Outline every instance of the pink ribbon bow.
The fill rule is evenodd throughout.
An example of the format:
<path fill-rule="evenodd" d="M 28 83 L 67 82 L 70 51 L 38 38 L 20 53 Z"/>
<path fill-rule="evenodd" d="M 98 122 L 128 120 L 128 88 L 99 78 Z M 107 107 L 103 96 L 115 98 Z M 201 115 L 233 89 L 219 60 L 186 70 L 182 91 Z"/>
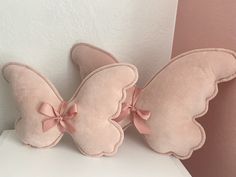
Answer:
<path fill-rule="evenodd" d="M 127 118 L 130 114 L 132 119 L 132 120 L 136 128 L 139 132 L 139 133 L 144 134 L 150 134 L 151 132 L 150 128 L 146 125 L 145 121 L 149 119 L 151 114 L 150 111 L 140 109 L 135 106 L 136 103 L 138 99 L 138 96 L 141 91 L 141 89 L 135 88 L 133 95 L 132 101 L 131 104 L 123 103 L 122 106 L 122 110 L 120 116 L 113 120 L 119 122 L 125 118 Z"/>
<path fill-rule="evenodd" d="M 42 126 L 43 132 L 45 132 L 57 125 L 58 128 L 62 133 L 67 132 L 71 133 L 75 132 L 75 129 L 72 124 L 71 126 L 70 120 L 74 118 L 77 114 L 78 110 L 77 111 L 77 106 L 75 103 L 67 109 L 69 110 L 67 112 L 66 110 L 67 104 L 66 102 L 62 102 L 60 105 L 58 110 L 57 110 L 51 105 L 47 103 L 42 103 L 39 109 L 39 113 L 40 113 L 49 118 L 42 120 Z"/>

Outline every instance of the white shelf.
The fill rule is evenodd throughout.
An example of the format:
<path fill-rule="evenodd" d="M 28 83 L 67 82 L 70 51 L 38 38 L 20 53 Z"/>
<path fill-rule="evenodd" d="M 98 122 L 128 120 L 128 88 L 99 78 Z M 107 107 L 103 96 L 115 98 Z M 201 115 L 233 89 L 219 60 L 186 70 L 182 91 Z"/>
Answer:
<path fill-rule="evenodd" d="M 79 152 L 75 147 L 70 136 L 65 136 L 61 142 L 56 147 L 48 149 L 36 149 L 22 144 L 17 138 L 14 130 L 7 130 L 9 131 L 4 131 L 0 137 L 0 155 L 1 159 L 0 164 L 0 177 L 57 177 L 133 177 L 191 177 L 180 161 L 172 157 L 157 154 L 148 148 L 142 140 L 136 133 L 134 130 L 127 130 L 124 143 L 115 156 L 111 157 L 94 158 L 85 156 L 79 153 Z"/>

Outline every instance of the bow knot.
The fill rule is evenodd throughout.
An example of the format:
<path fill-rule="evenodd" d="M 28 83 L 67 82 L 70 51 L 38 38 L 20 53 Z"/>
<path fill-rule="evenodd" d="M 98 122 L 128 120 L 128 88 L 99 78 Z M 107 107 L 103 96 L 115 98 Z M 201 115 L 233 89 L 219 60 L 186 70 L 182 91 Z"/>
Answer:
<path fill-rule="evenodd" d="M 135 106 L 129 105 L 129 108 L 131 112 L 136 112 L 137 110 L 137 108 Z"/>
<path fill-rule="evenodd" d="M 60 105 L 58 110 L 56 109 L 51 105 L 47 103 L 42 103 L 39 109 L 39 113 L 47 117 L 46 119 L 42 120 L 42 126 L 43 132 L 45 132 L 57 125 L 58 128 L 62 133 L 67 132 L 71 133 L 75 132 L 75 128 L 71 125 L 70 121 L 76 116 L 78 111 L 77 108 L 77 104 L 74 103 L 73 105 L 69 107 L 67 111 L 66 112 L 67 104 L 66 102 L 62 102 Z"/>
<path fill-rule="evenodd" d="M 125 103 L 122 104 L 122 110 L 120 116 L 115 119 L 115 121 L 119 122 L 125 118 L 129 115 L 131 115 L 131 118 L 136 128 L 139 132 L 139 133 L 144 134 L 150 134 L 151 131 L 149 127 L 147 126 L 145 121 L 149 119 L 151 115 L 150 111 L 140 109 L 136 107 L 136 103 L 138 99 L 138 96 L 141 91 L 141 89 L 135 88 L 133 95 L 131 104 Z"/>

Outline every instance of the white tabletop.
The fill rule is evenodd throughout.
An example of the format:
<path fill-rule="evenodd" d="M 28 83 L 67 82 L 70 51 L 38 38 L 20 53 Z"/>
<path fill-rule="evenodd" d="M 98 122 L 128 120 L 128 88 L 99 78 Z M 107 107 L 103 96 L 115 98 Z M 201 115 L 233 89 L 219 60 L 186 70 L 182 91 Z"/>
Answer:
<path fill-rule="evenodd" d="M 180 161 L 172 157 L 157 154 L 151 150 L 143 143 L 141 138 L 136 133 L 134 130 L 127 130 L 124 143 L 115 156 L 111 157 L 94 158 L 85 156 L 79 153 L 75 147 L 70 137 L 66 136 L 63 139 L 57 146 L 49 149 L 36 149 L 22 144 L 17 138 L 14 130 L 7 130 L 9 131 L 4 131 L 0 137 L 0 177 L 79 177 L 191 177 Z"/>

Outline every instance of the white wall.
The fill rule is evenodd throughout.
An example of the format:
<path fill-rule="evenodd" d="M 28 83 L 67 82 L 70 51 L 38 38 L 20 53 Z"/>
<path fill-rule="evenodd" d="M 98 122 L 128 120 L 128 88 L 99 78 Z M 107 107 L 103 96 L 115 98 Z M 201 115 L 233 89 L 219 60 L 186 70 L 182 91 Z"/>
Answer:
<path fill-rule="evenodd" d="M 0 0 L 0 65 L 10 61 L 22 62 L 32 66 L 48 77 L 53 82 L 64 97 L 68 99 L 76 88 L 79 82 L 77 72 L 68 59 L 69 51 L 72 45 L 77 42 L 87 42 L 105 49 L 111 52 L 121 61 L 125 61 L 133 63 L 139 68 L 141 85 L 149 78 L 162 66 L 168 61 L 171 51 L 175 20 L 177 5 L 177 0 L 90 0 Z M 0 79 L 0 130 L 14 127 L 13 123 L 18 115 L 8 86 L 1 76 Z"/>

